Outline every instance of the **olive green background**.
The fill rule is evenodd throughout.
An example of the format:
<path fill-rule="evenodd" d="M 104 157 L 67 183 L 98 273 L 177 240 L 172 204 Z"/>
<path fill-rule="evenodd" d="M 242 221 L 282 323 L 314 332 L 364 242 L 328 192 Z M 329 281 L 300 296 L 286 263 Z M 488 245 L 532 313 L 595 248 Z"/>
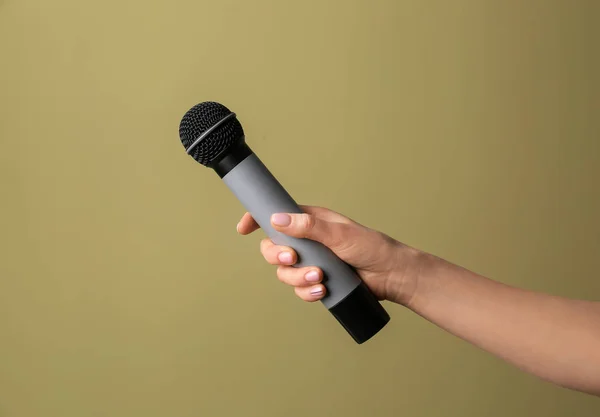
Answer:
<path fill-rule="evenodd" d="M 599 399 L 550 385 L 524 373 L 446 333 L 401 307 L 386 304 L 393 318 L 388 327 L 368 343 L 358 347 L 320 304 L 305 304 L 275 278 L 275 268 L 265 263 L 258 250 L 261 234 L 241 238 L 234 230 L 243 209 L 214 173 L 187 157 L 178 139 L 178 124 L 185 111 L 199 101 L 218 100 L 239 114 L 251 146 L 300 203 L 329 206 L 398 239 L 506 283 L 566 296 L 600 300 L 600 214 L 599 12 L 595 1 L 284 1 L 0 0 L 0 161 L 2 207 L 0 249 L 0 417 L 366 416 L 598 416 Z"/>

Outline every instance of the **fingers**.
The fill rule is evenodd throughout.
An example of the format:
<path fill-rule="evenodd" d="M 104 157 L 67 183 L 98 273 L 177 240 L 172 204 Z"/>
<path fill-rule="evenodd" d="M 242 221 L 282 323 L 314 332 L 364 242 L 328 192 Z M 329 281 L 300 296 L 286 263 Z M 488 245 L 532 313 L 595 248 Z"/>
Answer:
<path fill-rule="evenodd" d="M 317 267 L 296 268 L 289 266 L 280 266 L 277 271 L 277 276 L 281 282 L 294 287 L 295 294 L 304 301 L 311 302 L 318 301 L 324 297 L 326 292 L 326 288 L 321 282 L 323 278 L 322 271 Z"/>
<path fill-rule="evenodd" d="M 296 252 L 291 248 L 284 246 L 280 246 L 276 245 L 269 239 L 263 239 L 260 244 L 260 250 L 263 256 L 267 262 L 273 265 L 292 265 L 296 263 L 298 258 Z"/>
<path fill-rule="evenodd" d="M 341 214 L 326 208 L 317 206 L 301 205 L 299 206 L 302 211 L 329 222 L 334 222 L 338 223 L 351 224 L 352 220 Z M 260 227 L 251 215 L 250 213 L 246 212 L 242 217 L 236 227 L 239 234 L 246 235 L 250 234 L 259 229 Z"/>
<path fill-rule="evenodd" d="M 276 213 L 271 218 L 271 222 L 274 229 L 287 235 L 292 237 L 309 239 L 317 241 L 334 250 L 343 250 L 349 245 L 356 241 L 360 228 L 348 223 L 342 223 L 329 221 L 310 213 L 293 214 L 283 213 Z"/>
<path fill-rule="evenodd" d="M 323 277 L 322 272 L 318 267 L 308 267 L 294 268 L 296 267 L 281 265 L 277 270 L 277 276 L 280 281 L 288 285 L 296 287 L 312 286 L 321 282 Z"/>
<path fill-rule="evenodd" d="M 357 225 L 352 220 L 340 214 L 325 208 L 313 206 L 299 206 L 304 213 L 296 214 L 279 213 L 272 216 L 271 220 L 272 228 L 293 237 L 312 239 L 320 242 L 333 249 L 343 250 L 350 248 L 351 242 L 356 241 Z M 279 265 L 277 272 L 278 279 L 282 282 L 293 287 L 297 296 L 304 301 L 311 302 L 321 300 L 326 294 L 326 287 L 322 284 L 323 274 L 318 267 L 292 267 L 299 260 L 295 251 L 289 247 L 277 245 L 269 239 L 262 239 L 260 246 L 261 254 L 269 264 Z M 245 236 L 261 228 L 249 213 L 244 213 L 237 226 L 237 232 Z"/>
<path fill-rule="evenodd" d="M 277 270 L 277 276 L 280 281 L 293 287 L 297 296 L 303 300 L 309 302 L 317 301 L 321 299 L 325 296 L 326 290 L 325 286 L 321 283 L 323 279 L 323 273 L 321 269 L 316 267 L 292 267 L 297 261 L 297 254 L 291 248 L 276 245 L 269 239 L 265 239 L 261 241 L 261 252 L 268 263 L 279 266 Z"/>
<path fill-rule="evenodd" d="M 305 301 L 310 302 L 314 302 L 319 300 L 323 298 L 325 294 L 325 288 L 322 284 L 318 284 L 318 285 L 310 287 L 295 287 L 295 292 L 298 297 Z"/>
<path fill-rule="evenodd" d="M 253 218 L 248 212 L 243 215 L 236 228 L 239 234 L 246 235 L 252 233 L 260 227 Z"/>
<path fill-rule="evenodd" d="M 321 219 L 331 222 L 343 223 L 348 224 L 352 223 L 352 220 L 345 216 L 332 210 L 318 206 L 314 206 L 300 205 L 301 210 L 306 213 L 311 214 Z"/>

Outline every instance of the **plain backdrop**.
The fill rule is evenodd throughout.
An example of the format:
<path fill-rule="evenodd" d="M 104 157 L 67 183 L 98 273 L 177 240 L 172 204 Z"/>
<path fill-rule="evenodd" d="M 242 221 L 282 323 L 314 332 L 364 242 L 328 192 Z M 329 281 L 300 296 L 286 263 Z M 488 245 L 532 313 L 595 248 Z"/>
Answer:
<path fill-rule="evenodd" d="M 386 329 L 369 342 L 358 347 L 320 304 L 305 304 L 278 280 L 258 251 L 262 233 L 240 238 L 234 229 L 243 209 L 214 173 L 187 157 L 177 135 L 180 118 L 194 103 L 216 99 L 238 114 L 251 146 L 299 203 L 327 206 L 405 242 L 503 282 L 568 297 L 600 300 L 600 236 L 599 5 L 593 1 L 417 1 L 284 1 L 0 0 L 0 417 L 368 416 L 450 417 L 599 416 L 600 399 L 559 388 L 525 374 L 458 339 L 400 307 L 386 304 L 393 318 Z"/>

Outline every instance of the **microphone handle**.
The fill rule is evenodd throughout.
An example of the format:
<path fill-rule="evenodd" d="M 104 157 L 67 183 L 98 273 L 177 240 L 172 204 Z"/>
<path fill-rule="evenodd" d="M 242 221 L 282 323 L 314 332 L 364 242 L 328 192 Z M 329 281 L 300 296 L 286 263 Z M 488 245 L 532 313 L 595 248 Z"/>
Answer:
<path fill-rule="evenodd" d="M 274 243 L 291 247 L 298 253 L 298 261 L 294 267 L 313 266 L 321 268 L 324 276 L 323 283 L 327 291 L 321 302 L 355 340 L 359 344 L 369 339 L 385 326 L 390 319 L 389 315 L 369 289 L 362 281 L 354 269 L 340 259 L 327 247 L 316 241 L 291 237 L 277 231 L 271 226 L 270 219 L 273 213 L 303 213 L 297 204 L 256 155 L 251 153 L 227 172 L 222 178 L 225 183 Z"/>

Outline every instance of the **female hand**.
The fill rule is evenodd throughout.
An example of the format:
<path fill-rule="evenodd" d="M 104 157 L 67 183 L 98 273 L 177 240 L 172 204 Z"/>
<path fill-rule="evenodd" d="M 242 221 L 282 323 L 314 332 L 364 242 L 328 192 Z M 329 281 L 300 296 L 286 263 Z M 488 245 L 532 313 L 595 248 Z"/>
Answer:
<path fill-rule="evenodd" d="M 271 223 L 274 229 L 291 237 L 312 239 L 330 248 L 338 257 L 356 269 L 360 277 L 380 300 L 388 300 L 400 303 L 405 302 L 409 299 L 408 273 L 411 269 L 410 254 L 415 251 L 384 234 L 361 225 L 345 216 L 325 208 L 312 206 L 301 206 L 302 214 L 279 213 L 272 216 Z M 326 289 L 322 283 L 323 273 L 317 266 L 293 267 L 297 260 L 297 254 L 291 247 L 279 246 L 267 238 L 261 241 L 260 250 L 267 263 L 278 266 L 277 275 L 280 281 L 293 287 L 297 296 L 306 301 L 311 302 L 319 300 L 325 295 Z M 260 227 L 249 213 L 245 213 L 237 226 L 237 231 L 243 235 L 248 235 Z"/>

